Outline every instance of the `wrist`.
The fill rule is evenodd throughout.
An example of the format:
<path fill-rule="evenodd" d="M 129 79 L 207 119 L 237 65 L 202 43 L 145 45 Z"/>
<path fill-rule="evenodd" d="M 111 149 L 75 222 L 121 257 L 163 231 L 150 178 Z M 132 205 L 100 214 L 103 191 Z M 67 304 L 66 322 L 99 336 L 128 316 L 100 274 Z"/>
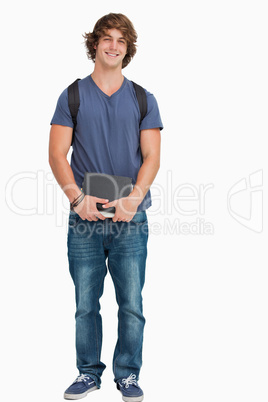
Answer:
<path fill-rule="evenodd" d="M 63 191 L 67 197 L 70 203 L 72 203 L 81 193 L 81 188 L 78 187 L 75 183 L 71 183 L 64 186 L 61 186 Z"/>
<path fill-rule="evenodd" d="M 134 188 L 130 194 L 129 193 L 129 198 L 131 198 L 137 205 L 138 206 L 140 205 L 143 200 L 144 197 L 141 191 L 140 191 L 136 188 L 134 186 Z"/>
<path fill-rule="evenodd" d="M 74 211 L 74 208 L 78 206 L 83 200 L 85 196 L 86 195 L 82 192 L 81 192 L 78 197 L 77 197 L 71 202 L 70 203 L 70 210 L 73 211 Z"/>

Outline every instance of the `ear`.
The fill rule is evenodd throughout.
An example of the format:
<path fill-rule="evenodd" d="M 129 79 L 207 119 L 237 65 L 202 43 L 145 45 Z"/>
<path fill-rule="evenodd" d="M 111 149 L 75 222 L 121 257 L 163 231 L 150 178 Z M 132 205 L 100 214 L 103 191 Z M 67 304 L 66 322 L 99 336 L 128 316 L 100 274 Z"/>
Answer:
<path fill-rule="evenodd" d="M 96 51 L 98 45 L 98 41 L 94 43 L 93 47 Z"/>

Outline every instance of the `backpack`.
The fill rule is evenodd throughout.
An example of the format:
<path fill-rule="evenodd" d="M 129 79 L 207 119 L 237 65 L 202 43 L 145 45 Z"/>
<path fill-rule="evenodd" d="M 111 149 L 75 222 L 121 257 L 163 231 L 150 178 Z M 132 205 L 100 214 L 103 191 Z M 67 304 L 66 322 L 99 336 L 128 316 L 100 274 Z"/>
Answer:
<path fill-rule="evenodd" d="M 80 79 L 76 79 L 73 83 L 68 86 L 68 104 L 70 111 L 72 119 L 74 125 L 73 129 L 72 142 L 71 144 L 73 144 L 76 125 L 77 125 L 77 116 L 80 104 L 80 102 L 78 82 Z M 132 81 L 134 87 L 138 102 L 141 116 L 139 124 L 140 124 L 147 113 L 147 99 L 146 94 L 144 88 Z"/>

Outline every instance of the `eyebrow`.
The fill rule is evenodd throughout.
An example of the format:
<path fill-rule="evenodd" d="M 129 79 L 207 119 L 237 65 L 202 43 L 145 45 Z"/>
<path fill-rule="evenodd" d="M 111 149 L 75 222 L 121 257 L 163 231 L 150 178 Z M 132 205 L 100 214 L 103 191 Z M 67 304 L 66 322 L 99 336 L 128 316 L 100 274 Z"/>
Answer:
<path fill-rule="evenodd" d="M 108 34 L 106 34 L 102 37 L 107 37 L 112 38 L 112 36 Z M 119 37 L 118 39 L 122 39 L 126 41 L 127 40 L 123 37 Z"/>

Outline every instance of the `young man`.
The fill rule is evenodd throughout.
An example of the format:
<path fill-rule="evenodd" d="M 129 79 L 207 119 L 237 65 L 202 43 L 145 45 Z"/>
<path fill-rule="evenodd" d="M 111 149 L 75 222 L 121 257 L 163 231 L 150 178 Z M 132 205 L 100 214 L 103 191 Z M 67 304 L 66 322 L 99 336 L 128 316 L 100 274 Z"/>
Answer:
<path fill-rule="evenodd" d="M 137 402 L 143 400 L 143 392 L 137 383 L 142 363 L 142 353 L 143 333 L 145 321 L 142 310 L 142 290 L 144 285 L 147 250 L 148 228 L 146 209 L 151 205 L 150 188 L 159 168 L 160 162 L 160 132 L 162 124 L 156 100 L 152 94 L 146 91 L 147 103 L 147 113 L 140 124 L 140 110 L 133 84 L 122 75 L 122 70 L 130 61 L 135 54 L 137 35 L 132 24 L 125 15 L 111 13 L 101 18 L 96 24 L 92 33 L 84 34 L 89 59 L 94 61 L 94 70 L 91 75 L 79 81 L 80 105 L 77 117 L 77 125 L 74 138 L 71 165 L 67 162 L 67 156 L 72 140 L 73 123 L 68 104 L 68 93 L 66 88 L 60 96 L 51 123 L 49 153 L 49 162 L 56 179 L 71 203 L 78 199 L 69 217 L 68 244 L 69 270 L 75 286 L 76 298 L 76 345 L 78 377 L 65 392 L 64 399 L 79 399 L 96 389 L 100 388 L 102 373 L 106 366 L 100 360 L 102 340 L 102 328 L 99 299 L 102 295 L 104 279 L 109 269 L 115 288 L 118 307 L 118 340 L 114 351 L 113 364 L 114 380 L 125 401 Z M 134 185 L 133 189 L 129 196 L 112 201 L 87 195 L 83 197 L 80 193 L 85 172 L 92 172 L 131 177 Z M 97 203 L 101 203 L 106 208 L 115 206 L 115 214 L 111 219 L 97 209 Z"/>

